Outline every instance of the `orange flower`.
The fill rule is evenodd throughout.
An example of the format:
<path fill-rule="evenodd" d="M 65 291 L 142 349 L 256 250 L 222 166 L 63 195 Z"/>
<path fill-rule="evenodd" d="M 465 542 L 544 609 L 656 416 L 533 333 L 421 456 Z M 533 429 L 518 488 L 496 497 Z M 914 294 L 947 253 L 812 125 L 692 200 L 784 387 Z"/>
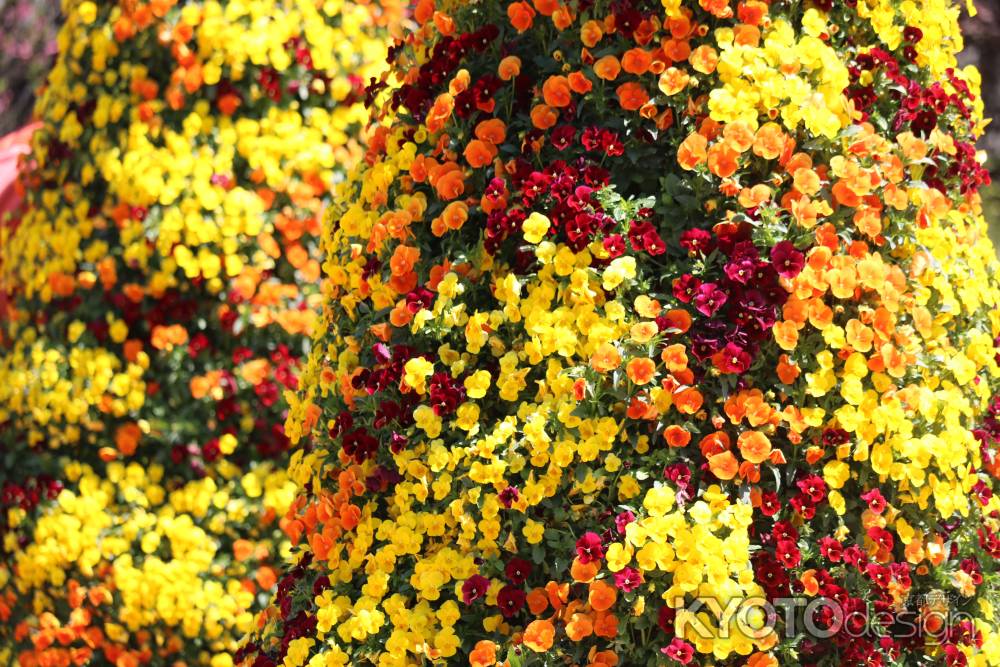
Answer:
<path fill-rule="evenodd" d="M 778 321 L 772 328 L 772 332 L 775 340 L 782 349 L 788 351 L 794 350 L 797 344 L 799 335 L 798 330 L 801 326 L 791 321 Z"/>
<path fill-rule="evenodd" d="M 638 314 L 644 317 L 651 318 L 655 318 L 659 316 L 662 311 L 662 305 L 659 301 L 652 299 L 645 295 L 641 295 L 635 299 L 634 305 Z"/>
<path fill-rule="evenodd" d="M 433 20 L 439 33 L 446 36 L 454 33 L 455 27 L 454 21 L 451 17 L 444 13 L 436 10 L 433 15 Z"/>
<path fill-rule="evenodd" d="M 816 575 L 816 571 L 813 569 L 808 569 L 801 575 L 800 580 L 804 587 L 804 592 L 808 595 L 812 596 L 817 594 L 819 589 L 819 584 Z"/>
<path fill-rule="evenodd" d="M 559 4 L 558 0 L 533 0 L 534 6 L 538 11 L 538 12 L 544 16 L 552 16 L 558 8 Z"/>
<path fill-rule="evenodd" d="M 616 91 L 621 107 L 628 111 L 635 111 L 639 109 L 648 102 L 650 98 L 648 93 L 642 85 L 636 82 L 628 82 L 619 86 Z"/>
<path fill-rule="evenodd" d="M 755 133 L 753 128 L 746 122 L 741 120 L 737 120 L 726 125 L 723 130 L 723 137 L 726 144 L 733 150 L 739 153 L 743 153 L 747 151 L 752 147 L 755 140 Z"/>
<path fill-rule="evenodd" d="M 617 599 L 617 593 L 615 587 L 606 583 L 605 581 L 601 580 L 590 583 L 589 588 L 588 601 L 591 607 L 596 611 L 606 611 L 614 605 Z"/>
<path fill-rule="evenodd" d="M 790 385 L 797 379 L 801 372 L 798 366 L 790 360 L 787 354 L 782 354 L 779 359 L 777 370 L 778 376 L 783 384 Z"/>
<path fill-rule="evenodd" d="M 692 319 L 689 313 L 682 309 L 671 309 L 665 315 L 667 323 L 667 330 L 677 333 L 686 333 L 690 328 L 692 323 Z"/>
<path fill-rule="evenodd" d="M 270 590 L 277 582 L 278 577 L 274 569 L 268 566 L 260 566 L 255 573 L 255 580 L 260 588 L 265 591 Z"/>
<path fill-rule="evenodd" d="M 600 564 L 597 560 L 586 563 L 582 563 L 579 558 L 575 558 L 571 565 L 571 575 L 575 581 L 584 583 L 592 581 L 600 571 Z"/>
<path fill-rule="evenodd" d="M 687 414 L 694 414 L 703 406 L 703 396 L 696 388 L 689 388 L 677 393 L 674 397 L 674 403 L 680 413 Z"/>
<path fill-rule="evenodd" d="M 686 88 L 690 79 L 689 75 L 684 71 L 675 67 L 669 67 L 659 76 L 658 85 L 660 91 L 669 96 L 675 95 Z"/>
<path fill-rule="evenodd" d="M 448 229 L 453 230 L 457 230 L 461 228 L 467 220 L 469 213 L 468 207 L 464 202 L 458 201 L 449 203 L 441 213 L 441 218 Z"/>
<path fill-rule="evenodd" d="M 629 73 L 637 75 L 645 74 L 649 69 L 652 62 L 652 55 L 646 50 L 639 48 L 634 48 L 627 51 L 623 54 L 621 63 L 624 70 Z"/>
<path fill-rule="evenodd" d="M 496 664 L 496 644 L 488 640 L 479 640 L 476 644 L 473 650 L 469 653 L 470 667 L 490 667 Z"/>
<path fill-rule="evenodd" d="M 542 92 L 545 103 L 549 106 L 559 108 L 568 106 L 572 102 L 571 89 L 567 77 L 560 75 L 555 75 L 549 77 L 542 86 Z"/>
<path fill-rule="evenodd" d="M 590 662 L 586 667 L 615 667 L 618 663 L 618 657 L 612 650 L 596 652 L 596 647 L 592 647 L 588 655 L 588 659 Z M 595 633 L 599 636 L 603 636 L 597 630 L 597 624 L 595 624 Z"/>
<path fill-rule="evenodd" d="M 571 26 L 574 20 L 573 13 L 564 5 L 560 5 L 553 13 L 551 18 L 554 26 L 557 30 L 561 31 L 565 30 Z"/>
<path fill-rule="evenodd" d="M 568 623 L 566 623 L 565 630 L 568 638 L 572 641 L 579 641 L 593 635 L 593 624 L 589 614 L 581 613 L 572 614 Z"/>
<path fill-rule="evenodd" d="M 571 90 L 576 93 L 582 95 L 591 91 L 593 87 L 593 83 L 581 72 L 573 72 L 568 75 L 568 79 Z"/>
<path fill-rule="evenodd" d="M 601 58 L 596 61 L 593 66 L 595 74 L 603 80 L 612 81 L 617 78 L 621 71 L 621 66 L 618 60 L 615 56 L 609 55 Z"/>
<path fill-rule="evenodd" d="M 756 48 L 759 46 L 761 38 L 761 32 L 756 26 L 743 24 L 734 27 L 734 44 Z M 744 5 L 741 2 L 741 7 Z"/>
<path fill-rule="evenodd" d="M 475 135 L 479 140 L 495 145 L 502 144 L 506 137 L 506 125 L 501 119 L 493 118 L 481 122 L 476 126 Z"/>
<path fill-rule="evenodd" d="M 691 440 L 691 434 L 681 426 L 675 425 L 669 425 L 664 432 L 664 438 L 670 447 L 682 447 L 687 445 Z"/>
<path fill-rule="evenodd" d="M 194 376 L 189 382 L 189 387 L 192 397 L 197 400 L 203 398 L 208 395 L 215 385 L 216 380 L 211 373 L 200 376 Z"/>
<path fill-rule="evenodd" d="M 512 3 L 507 9 L 507 14 L 512 26 L 520 33 L 526 31 L 532 26 L 534 17 L 536 13 L 534 9 L 525 1 Z"/>
<path fill-rule="evenodd" d="M 395 248 L 392 258 L 390 260 L 390 268 L 393 276 L 403 276 L 412 272 L 416 264 L 420 257 L 420 249 L 401 244 Z"/>
<path fill-rule="evenodd" d="M 440 131 L 451 116 L 454 106 L 454 98 L 448 93 L 441 93 L 435 100 L 434 104 L 425 119 L 425 124 L 429 132 L 434 133 Z"/>
<path fill-rule="evenodd" d="M 786 135 L 779 125 L 772 122 L 764 124 L 757 130 L 753 146 L 753 153 L 768 160 L 778 158 L 783 152 L 786 141 Z"/>
<path fill-rule="evenodd" d="M 748 0 L 739 4 L 738 11 L 738 18 L 745 24 L 756 26 L 760 26 L 768 12 L 768 5 L 758 0 Z"/>
<path fill-rule="evenodd" d="M 724 143 L 716 143 L 708 150 L 707 155 L 709 170 L 715 175 L 721 178 L 727 178 L 735 173 L 738 167 L 738 153 Z"/>
<path fill-rule="evenodd" d="M 718 57 L 716 51 L 710 45 L 702 45 L 693 50 L 689 56 L 688 60 L 694 69 L 703 74 L 710 74 L 715 71 L 718 61 Z"/>
<path fill-rule="evenodd" d="M 254 359 L 244 364 L 241 369 L 241 375 L 245 381 L 254 386 L 258 385 L 265 381 L 270 373 L 270 362 L 266 359 Z"/>
<path fill-rule="evenodd" d="M 692 170 L 700 164 L 706 161 L 708 140 L 703 135 L 696 133 L 692 133 L 679 145 L 677 155 L 678 162 L 681 167 L 686 170 Z"/>
<path fill-rule="evenodd" d="M 443 200 L 448 201 L 456 199 L 464 193 L 465 188 L 463 175 L 459 169 L 455 168 L 447 172 L 435 181 L 434 186 L 439 196 Z"/>
<path fill-rule="evenodd" d="M 757 184 L 750 188 L 743 188 L 739 195 L 739 203 L 746 208 L 754 208 L 770 200 L 772 193 L 770 187 L 764 184 Z"/>
<path fill-rule="evenodd" d="M 178 324 L 165 326 L 159 324 L 153 328 L 151 339 L 151 343 L 155 349 L 168 351 L 173 350 L 175 346 L 179 346 L 185 344 L 188 339 L 188 334 L 186 329 Z"/>
<path fill-rule="evenodd" d="M 630 332 L 631 339 L 641 344 L 648 342 L 659 333 L 659 327 L 653 322 L 639 322 L 631 327 Z"/>
<path fill-rule="evenodd" d="M 419 0 L 413 12 L 413 16 L 421 26 L 431 19 L 435 10 L 435 4 L 434 0 Z"/>
<path fill-rule="evenodd" d="M 117 448 L 120 453 L 126 456 L 130 456 L 135 453 L 142 434 L 141 430 L 137 424 L 129 422 L 118 427 L 115 433 L 115 443 Z"/>
<path fill-rule="evenodd" d="M 549 650 L 552 646 L 554 642 L 555 629 L 552 623 L 547 620 L 534 620 L 525 629 L 523 637 L 523 644 L 533 651 L 541 653 Z"/>
<path fill-rule="evenodd" d="M 598 636 L 607 639 L 614 639 L 618 634 L 618 618 L 613 613 L 607 612 L 598 613 L 594 626 L 594 633 Z M 617 661 L 609 663 L 599 663 L 613 665 L 617 664 Z"/>
<path fill-rule="evenodd" d="M 678 343 L 666 346 L 661 354 L 661 358 L 664 362 L 671 373 L 675 373 L 683 370 L 687 368 L 688 360 L 686 353 L 686 348 L 683 344 Z"/>
<path fill-rule="evenodd" d="M 728 450 L 730 445 L 729 438 L 725 431 L 717 431 L 707 435 L 698 443 L 698 447 L 701 451 L 701 455 L 708 458 Z"/>
<path fill-rule="evenodd" d="M 139 340 L 127 340 L 123 345 L 123 354 L 126 360 L 133 363 L 137 360 L 139 354 L 143 348 L 142 342 Z"/>
<path fill-rule="evenodd" d="M 597 349 L 591 358 L 590 363 L 591 367 L 601 373 L 605 373 L 615 369 L 621 364 L 621 357 L 616 348 L 611 343 L 602 343 Z"/>
<path fill-rule="evenodd" d="M 533 125 L 538 129 L 544 130 L 553 127 L 556 123 L 558 119 L 558 114 L 551 106 L 544 105 L 537 105 L 532 108 L 530 115 Z"/>
<path fill-rule="evenodd" d="M 655 363 L 650 358 L 633 358 L 627 365 L 627 375 L 632 382 L 638 385 L 644 385 L 650 383 L 653 379 L 656 370 Z"/>
<path fill-rule="evenodd" d="M 545 611 L 549 603 L 549 599 L 545 590 L 541 588 L 536 588 L 527 594 L 527 601 L 528 607 L 531 613 L 536 616 Z"/>
<path fill-rule="evenodd" d="M 745 460 L 755 464 L 759 464 L 767 460 L 772 450 L 772 446 L 770 441 L 762 432 L 751 430 L 740 434 L 737 441 L 737 445 L 742 455 Z"/>
<path fill-rule="evenodd" d="M 469 142 L 464 151 L 464 156 L 471 167 L 476 168 L 481 168 L 490 165 L 497 154 L 497 149 L 493 144 L 479 139 L 476 139 Z"/>
<path fill-rule="evenodd" d="M 505 81 L 510 81 L 519 75 L 521 70 L 521 60 L 516 56 L 506 56 L 501 61 L 498 67 L 498 76 Z"/>
<path fill-rule="evenodd" d="M 730 18 L 733 14 L 732 8 L 729 5 L 729 0 L 699 0 L 699 5 L 714 16 L 721 18 Z"/>
<path fill-rule="evenodd" d="M 580 38 L 582 43 L 588 48 L 593 48 L 603 38 L 604 32 L 601 24 L 594 20 L 588 20 L 581 28 Z"/>
<path fill-rule="evenodd" d="M 758 652 L 751 655 L 746 664 L 746 667 L 778 667 L 779 664 L 776 658 L 766 653 L 762 653 Z"/>
<path fill-rule="evenodd" d="M 708 459 L 710 471 L 717 477 L 722 480 L 729 480 L 735 477 L 739 468 L 739 463 L 733 454 L 727 450 L 718 454 L 713 455 Z"/>

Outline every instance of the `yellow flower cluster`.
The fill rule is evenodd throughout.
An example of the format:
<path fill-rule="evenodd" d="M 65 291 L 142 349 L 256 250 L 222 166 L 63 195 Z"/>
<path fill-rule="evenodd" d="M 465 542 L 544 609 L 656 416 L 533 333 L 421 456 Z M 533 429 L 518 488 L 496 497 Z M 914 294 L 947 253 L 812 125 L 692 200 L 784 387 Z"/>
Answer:
<path fill-rule="evenodd" d="M 53 507 L 37 520 L 30 544 L 14 553 L 13 571 L 2 612 L 6 620 L 34 618 L 38 621 L 19 620 L 12 633 L 34 649 L 6 657 L 28 665 L 71 658 L 76 665 L 104 659 L 121 664 L 146 664 L 157 655 L 165 657 L 180 653 L 214 667 L 228 664 L 237 639 L 250 630 L 255 607 L 275 581 L 275 571 L 266 564 L 280 561 L 277 518 L 288 510 L 296 488 L 284 475 L 263 464 L 241 478 L 237 467 L 221 466 L 218 482 L 207 477 L 170 490 L 162 466 L 145 469 L 137 464 L 110 463 L 100 477 L 89 467 L 71 462 L 65 472 L 67 487 L 59 494 Z M 80 619 L 104 617 L 107 622 L 95 626 Z M 63 603 L 69 606 L 69 616 L 60 616 Z"/>

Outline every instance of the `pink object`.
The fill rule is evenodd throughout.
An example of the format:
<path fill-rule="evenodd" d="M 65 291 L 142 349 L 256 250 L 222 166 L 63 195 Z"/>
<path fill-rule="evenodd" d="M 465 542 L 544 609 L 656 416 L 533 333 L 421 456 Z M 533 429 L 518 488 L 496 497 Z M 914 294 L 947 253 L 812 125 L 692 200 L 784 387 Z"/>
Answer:
<path fill-rule="evenodd" d="M 23 199 L 23 188 L 18 178 L 23 156 L 31 152 L 31 139 L 34 132 L 41 124 L 36 122 L 0 138 L 0 226 L 16 227 L 18 220 L 17 213 Z M 0 283 L 0 322 L 4 319 L 7 306 L 6 302 L 8 297 L 7 291 Z M 0 256 L 0 264 L 2 264 L 2 256 Z"/>
<path fill-rule="evenodd" d="M 0 220 L 5 224 L 11 224 L 7 219 L 9 214 L 14 212 L 20 204 L 23 194 L 17 182 L 21 155 L 28 154 L 31 150 L 31 138 L 35 130 L 39 127 L 41 123 L 32 123 L 0 139 Z"/>

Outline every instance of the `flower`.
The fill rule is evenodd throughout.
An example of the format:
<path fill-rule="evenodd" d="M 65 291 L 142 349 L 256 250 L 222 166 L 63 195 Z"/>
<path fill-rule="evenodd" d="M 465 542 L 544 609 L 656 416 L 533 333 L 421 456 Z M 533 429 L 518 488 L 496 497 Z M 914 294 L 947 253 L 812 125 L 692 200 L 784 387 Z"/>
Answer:
<path fill-rule="evenodd" d="M 577 556 L 581 563 L 588 563 L 602 559 L 604 556 L 604 550 L 601 537 L 592 531 L 589 531 L 577 540 L 576 545 Z"/>
<path fill-rule="evenodd" d="M 555 629 L 551 622 L 544 620 L 535 620 L 528 624 L 524 631 L 523 644 L 533 651 L 540 653 L 548 651 L 552 646 L 554 642 Z"/>
<path fill-rule="evenodd" d="M 466 580 L 462 586 L 462 596 L 465 604 L 469 605 L 476 600 L 485 596 L 490 583 L 488 579 L 482 575 L 476 574 Z"/>
<path fill-rule="evenodd" d="M 522 224 L 522 229 L 525 239 L 528 243 L 537 244 L 542 241 L 550 227 L 550 222 L 548 218 L 536 212 L 532 212 Z"/>

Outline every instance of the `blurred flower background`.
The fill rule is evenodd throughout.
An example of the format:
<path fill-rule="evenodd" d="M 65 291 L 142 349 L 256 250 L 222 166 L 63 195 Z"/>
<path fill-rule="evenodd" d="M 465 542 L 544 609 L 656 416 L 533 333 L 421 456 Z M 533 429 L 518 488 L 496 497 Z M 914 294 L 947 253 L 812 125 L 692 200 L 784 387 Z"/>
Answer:
<path fill-rule="evenodd" d="M 30 120 L 37 87 L 42 85 L 56 53 L 56 37 L 61 19 L 59 0 L 0 0 L 0 137 L 17 129 Z"/>
<path fill-rule="evenodd" d="M 0 0 L 0 137 L 14 131 L 30 121 L 36 91 L 42 86 L 56 51 L 55 40 L 61 18 L 58 0 Z M 988 118 L 1000 119 L 1000 47 L 1000 3 L 995 0 L 973 0 L 977 11 L 975 16 L 965 15 L 962 22 L 966 45 L 961 64 L 973 64 L 979 67 L 983 78 L 982 91 Z M 993 185 L 982 191 L 987 215 L 995 242 L 1000 240 L 1000 121 L 994 121 L 989 126 L 979 146 L 990 155 L 988 166 L 993 176 Z"/>

